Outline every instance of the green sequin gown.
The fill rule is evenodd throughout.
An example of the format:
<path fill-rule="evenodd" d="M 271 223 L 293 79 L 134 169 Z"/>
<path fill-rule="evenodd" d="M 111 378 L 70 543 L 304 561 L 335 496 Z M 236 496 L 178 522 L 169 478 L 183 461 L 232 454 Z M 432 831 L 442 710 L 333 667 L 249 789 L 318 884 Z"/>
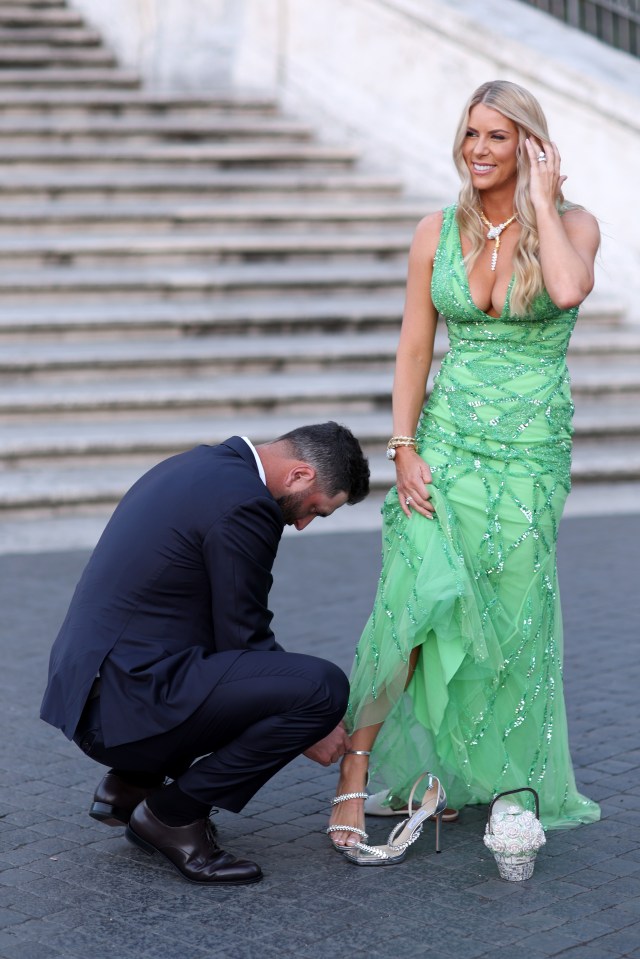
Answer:
<path fill-rule="evenodd" d="M 427 520 L 415 512 L 407 520 L 392 487 L 383 507 L 383 564 L 373 611 L 359 642 L 352 672 L 348 722 L 352 730 L 385 720 L 373 750 L 371 777 L 405 800 L 413 782 L 426 768 L 441 778 L 451 806 L 490 802 L 496 792 L 527 785 L 538 790 L 544 828 L 566 827 L 599 819 L 599 806 L 577 792 L 569 751 L 562 679 L 562 626 L 556 567 L 557 528 L 569 489 L 573 405 L 565 354 L 578 310 L 559 310 L 543 292 L 526 318 L 509 315 L 509 294 L 501 317 L 493 319 L 476 307 L 471 299 L 453 205 L 445 209 L 432 280 L 432 301 L 447 323 L 450 345 L 417 428 L 418 452 L 431 466 L 436 520 Z M 422 647 L 413 678 L 405 691 L 410 652 L 417 646 Z"/>

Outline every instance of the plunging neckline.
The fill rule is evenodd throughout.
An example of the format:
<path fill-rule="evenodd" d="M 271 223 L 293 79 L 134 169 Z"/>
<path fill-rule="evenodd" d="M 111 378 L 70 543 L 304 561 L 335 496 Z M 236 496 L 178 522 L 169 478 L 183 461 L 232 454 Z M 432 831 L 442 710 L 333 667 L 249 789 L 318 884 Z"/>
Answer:
<path fill-rule="evenodd" d="M 469 302 L 478 314 L 490 320 L 501 320 L 509 315 L 510 297 L 515 278 L 515 273 L 512 274 L 507 288 L 504 305 L 501 312 L 498 316 L 494 316 L 482 310 L 474 301 L 471 293 L 469 279 L 462 249 L 462 244 L 459 224 L 455 221 L 459 257 Z"/>

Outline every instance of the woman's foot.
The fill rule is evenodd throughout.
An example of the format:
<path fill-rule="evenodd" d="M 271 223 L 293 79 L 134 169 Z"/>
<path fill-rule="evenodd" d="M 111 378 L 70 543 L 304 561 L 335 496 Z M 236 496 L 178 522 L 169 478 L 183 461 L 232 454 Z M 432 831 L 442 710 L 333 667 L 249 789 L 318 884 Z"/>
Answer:
<path fill-rule="evenodd" d="M 336 797 L 333 801 L 333 807 L 329 826 L 327 830 L 333 845 L 339 851 L 352 847 L 357 843 L 366 840 L 367 836 L 365 829 L 364 804 L 368 774 L 369 751 L 361 750 L 349 750 L 342 760 Z"/>

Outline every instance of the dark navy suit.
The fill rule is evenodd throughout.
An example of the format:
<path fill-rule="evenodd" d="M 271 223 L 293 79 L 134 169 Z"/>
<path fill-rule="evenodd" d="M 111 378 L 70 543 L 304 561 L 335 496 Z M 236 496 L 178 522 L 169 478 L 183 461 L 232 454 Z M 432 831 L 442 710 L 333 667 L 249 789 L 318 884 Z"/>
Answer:
<path fill-rule="evenodd" d="M 215 447 L 201 446 L 160 463 L 135 483 L 117 507 L 83 573 L 51 653 L 48 683 L 40 716 L 78 742 L 88 755 L 110 765 L 171 775 L 192 797 L 237 810 L 280 767 L 335 728 L 344 711 L 348 692 L 345 675 L 332 664 L 317 658 L 283 652 L 274 639 L 268 602 L 272 568 L 283 529 L 282 510 L 260 478 L 251 448 L 238 436 Z M 194 758 L 215 752 L 191 767 Z"/>

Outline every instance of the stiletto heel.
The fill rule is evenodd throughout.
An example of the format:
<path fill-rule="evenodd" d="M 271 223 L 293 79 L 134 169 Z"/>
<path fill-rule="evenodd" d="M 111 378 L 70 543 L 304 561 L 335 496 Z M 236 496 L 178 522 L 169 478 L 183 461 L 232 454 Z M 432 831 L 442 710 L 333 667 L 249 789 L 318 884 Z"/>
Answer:
<path fill-rule="evenodd" d="M 391 832 L 386 844 L 375 846 L 368 845 L 364 842 L 359 842 L 345 850 L 345 858 L 358 866 L 378 866 L 399 863 L 405 858 L 407 850 L 420 836 L 425 822 L 431 817 L 435 818 L 436 830 L 436 852 L 440 853 L 440 830 L 442 815 L 446 806 L 446 794 L 439 780 L 426 771 L 418 779 L 413 786 L 409 800 L 409 818 L 398 824 Z M 428 784 L 421 804 L 414 813 L 413 809 L 413 800 L 416 789 L 425 777 L 428 777 Z"/>
<path fill-rule="evenodd" d="M 336 832 L 345 832 L 357 835 L 364 841 L 369 837 L 365 830 L 356 827 L 339 824 L 334 824 L 327 827 L 326 832 L 329 836 Z M 348 793 L 336 796 L 332 801 L 332 806 L 336 806 L 345 801 L 356 799 L 366 799 L 369 794 L 365 791 Z M 364 750 L 347 750 L 345 755 L 359 755 L 370 756 L 370 751 Z M 338 845 L 331 840 L 332 845 L 335 850 L 341 853 L 352 847 Z M 365 785 L 365 790 L 368 783 L 368 770 Z"/>

